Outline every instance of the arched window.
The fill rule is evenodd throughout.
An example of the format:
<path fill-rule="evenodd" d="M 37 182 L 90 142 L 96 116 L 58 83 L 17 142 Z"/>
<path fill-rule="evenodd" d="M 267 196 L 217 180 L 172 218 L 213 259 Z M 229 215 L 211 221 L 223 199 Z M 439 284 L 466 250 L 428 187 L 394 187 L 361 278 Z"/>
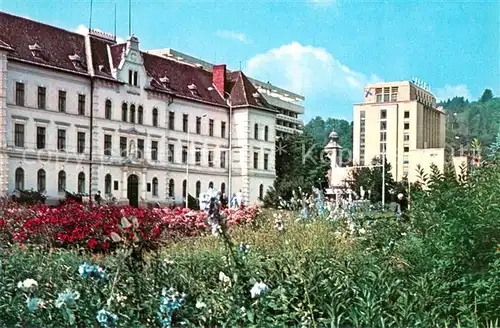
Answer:
<path fill-rule="evenodd" d="M 158 125 L 158 110 L 157 108 L 153 108 L 152 115 L 152 122 L 153 126 L 157 127 Z"/>
<path fill-rule="evenodd" d="M 123 122 L 127 122 L 127 104 L 124 102 L 122 105 L 122 120 Z"/>
<path fill-rule="evenodd" d="M 269 127 L 267 126 L 265 126 L 264 133 L 264 140 L 267 141 L 268 141 L 269 135 Z"/>
<path fill-rule="evenodd" d="M 158 180 L 155 176 L 155 179 L 154 177 L 152 181 L 153 187 L 153 188 L 152 192 L 153 196 L 158 196 Z"/>
<path fill-rule="evenodd" d="M 37 188 L 38 192 L 44 192 L 46 189 L 46 174 L 45 170 L 41 169 L 39 169 L 37 175 Z"/>
<path fill-rule="evenodd" d="M 81 194 L 85 193 L 85 174 L 82 172 L 81 171 L 78 175 L 78 181 L 77 188 L 77 192 Z"/>
<path fill-rule="evenodd" d="M 264 196 L 264 185 L 262 184 L 260 184 L 259 189 L 259 200 L 263 200 Z"/>
<path fill-rule="evenodd" d="M 105 186 L 104 191 L 105 189 L 105 195 L 107 195 L 111 194 L 111 190 L 112 178 L 110 174 L 106 174 L 105 179 Z"/>
<path fill-rule="evenodd" d="M 18 190 L 24 190 L 24 170 L 21 168 L 17 168 L 15 172 L 15 188 Z"/>
<path fill-rule="evenodd" d="M 209 190 L 210 189 L 213 189 L 214 188 L 214 184 L 211 180 L 208 185 Z"/>
<path fill-rule="evenodd" d="M 221 194 L 225 194 L 225 183 L 223 182 L 222 181 L 220 189 L 221 193 Z"/>
<path fill-rule="evenodd" d="M 182 193 L 183 191 L 182 196 L 185 197 L 186 197 L 187 189 L 187 180 L 183 180 L 183 184 L 182 191 L 183 189 Z"/>
<path fill-rule="evenodd" d="M 64 192 L 66 188 L 66 175 L 65 171 L 60 170 L 58 174 L 58 192 Z"/>
<path fill-rule="evenodd" d="M 200 195 L 201 191 L 201 183 L 202 182 L 198 181 L 196 183 L 196 199 L 198 199 Z"/>
<path fill-rule="evenodd" d="M 169 182 L 169 189 L 168 191 L 169 197 L 174 197 L 174 190 L 175 186 L 174 179 L 170 179 Z"/>
<path fill-rule="evenodd" d="M 143 108 L 144 107 L 140 106 L 138 108 L 138 124 L 143 124 Z"/>
<path fill-rule="evenodd" d="M 254 128 L 254 139 L 259 139 L 259 127 L 257 123 L 255 123 Z"/>
<path fill-rule="evenodd" d="M 133 105 L 130 105 L 130 121 L 131 123 L 135 123 L 135 105 L 131 104 Z"/>
<path fill-rule="evenodd" d="M 107 99 L 105 103 L 105 118 L 107 119 L 111 119 L 112 115 L 112 104 L 111 100 Z"/>

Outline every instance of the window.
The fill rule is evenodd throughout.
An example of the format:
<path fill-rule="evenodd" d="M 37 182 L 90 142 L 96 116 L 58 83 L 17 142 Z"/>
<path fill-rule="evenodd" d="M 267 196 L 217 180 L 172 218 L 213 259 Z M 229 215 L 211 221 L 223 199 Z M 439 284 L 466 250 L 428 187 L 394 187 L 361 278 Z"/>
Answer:
<path fill-rule="evenodd" d="M 122 105 L 122 120 L 123 122 L 127 122 L 127 105 L 128 104 L 124 103 Z"/>
<path fill-rule="evenodd" d="M 214 134 L 214 121 L 213 119 L 209 119 L 209 136 L 213 136 Z"/>
<path fill-rule="evenodd" d="M 226 151 L 221 151 L 220 154 L 220 166 L 221 168 L 225 168 L 226 164 Z"/>
<path fill-rule="evenodd" d="M 158 178 L 153 178 L 153 196 L 158 197 Z M 175 180 L 171 180 L 172 182 Z"/>
<path fill-rule="evenodd" d="M 380 130 L 386 130 L 387 126 L 387 123 L 385 121 L 381 121 L 383 122 L 380 122 Z"/>
<path fill-rule="evenodd" d="M 382 102 L 382 88 L 376 88 L 376 102 Z"/>
<path fill-rule="evenodd" d="M 410 118 L 410 112 L 409 111 L 405 111 L 404 113 L 404 117 L 405 119 Z"/>
<path fill-rule="evenodd" d="M 380 119 L 383 120 L 387 118 L 387 111 L 384 109 L 383 108 L 380 112 Z"/>
<path fill-rule="evenodd" d="M 140 159 L 144 157 L 144 140 L 142 139 L 138 139 L 137 142 L 137 158 Z"/>
<path fill-rule="evenodd" d="M 152 141 L 151 144 L 151 159 L 156 161 L 157 159 L 158 161 L 158 141 Z"/>
<path fill-rule="evenodd" d="M 268 141 L 269 135 L 269 127 L 267 126 L 265 126 L 264 133 L 264 140 L 267 141 Z"/>
<path fill-rule="evenodd" d="M 187 180 L 183 180 L 182 189 L 182 195 L 185 199 L 186 198 L 187 188 Z"/>
<path fill-rule="evenodd" d="M 264 154 L 264 170 L 268 170 L 268 166 L 269 154 Z"/>
<path fill-rule="evenodd" d="M 365 118 L 365 111 L 360 111 L 360 120 L 364 120 Z"/>
<path fill-rule="evenodd" d="M 110 174 L 106 174 L 105 179 L 105 185 L 104 187 L 105 195 L 108 195 L 112 193 L 111 188 L 112 178 Z"/>
<path fill-rule="evenodd" d="M 79 94 L 78 97 L 78 115 L 85 115 L 85 95 L 81 94 Z"/>
<path fill-rule="evenodd" d="M 195 196 L 196 194 L 196 199 L 200 199 L 199 198 L 201 191 L 201 183 L 202 182 L 198 181 L 196 183 L 196 189 Z"/>
<path fill-rule="evenodd" d="M 168 193 L 169 197 L 174 197 L 174 192 L 175 184 L 173 179 L 171 179 L 169 180 L 169 184 Z"/>
<path fill-rule="evenodd" d="M 195 161 L 196 165 L 201 165 L 201 148 L 196 148 L 195 155 Z"/>
<path fill-rule="evenodd" d="M 42 193 L 43 192 L 46 190 L 46 174 L 45 170 L 41 169 L 37 171 L 37 191 Z"/>
<path fill-rule="evenodd" d="M 175 113 L 173 111 L 169 111 L 169 116 L 168 127 L 170 130 L 174 130 L 175 126 Z"/>
<path fill-rule="evenodd" d="M 77 188 L 77 192 L 81 194 L 85 193 L 85 174 L 82 172 L 81 171 L 78 175 L 78 181 Z"/>
<path fill-rule="evenodd" d="M 214 165 L 214 151 L 210 150 L 209 152 L 208 150 L 208 165 L 209 167 L 213 167 Z"/>
<path fill-rule="evenodd" d="M 39 86 L 38 89 L 38 109 L 46 109 L 46 88 L 44 87 Z"/>
<path fill-rule="evenodd" d="M 410 125 L 409 123 L 404 123 L 404 129 L 407 130 L 409 129 Z"/>
<path fill-rule="evenodd" d="M 182 163 L 186 164 L 188 161 L 188 148 L 187 146 L 183 146 L 182 149 Z"/>
<path fill-rule="evenodd" d="M 18 190 L 24 190 L 24 170 L 21 168 L 17 168 L 15 172 L 15 188 Z"/>
<path fill-rule="evenodd" d="M 409 164 L 409 160 L 407 155 L 406 154 L 403 158 L 403 164 Z"/>
<path fill-rule="evenodd" d="M 183 132 L 187 132 L 188 130 L 188 114 L 183 114 Z"/>
<path fill-rule="evenodd" d="M 380 132 L 380 141 L 386 141 L 386 132 Z"/>
<path fill-rule="evenodd" d="M 257 123 L 255 123 L 254 126 L 254 139 L 259 139 L 259 128 Z"/>
<path fill-rule="evenodd" d="M 398 89 L 398 87 L 392 87 L 391 90 L 391 101 L 397 101 Z"/>
<path fill-rule="evenodd" d="M 264 188 L 263 184 L 260 184 L 259 189 L 259 200 L 263 200 L 264 196 Z"/>
<path fill-rule="evenodd" d="M 138 124 L 143 124 L 143 108 L 144 107 L 140 106 L 138 108 Z"/>
<path fill-rule="evenodd" d="M 226 136 L 225 137 L 226 133 L 226 122 L 221 122 L 221 138 L 225 138 Z"/>
<path fill-rule="evenodd" d="M 59 112 L 66 112 L 66 93 L 65 91 L 59 90 L 58 104 L 58 108 Z"/>
<path fill-rule="evenodd" d="M 153 126 L 158 127 L 158 110 L 157 108 L 153 108 L 152 115 L 152 122 Z"/>
<path fill-rule="evenodd" d="M 130 123 L 135 123 L 135 106 L 136 105 L 132 104 L 130 106 Z"/>
<path fill-rule="evenodd" d="M 37 149 L 44 149 L 45 147 L 45 137 L 46 131 L 45 127 L 37 127 Z"/>
<path fill-rule="evenodd" d="M 111 100 L 107 99 L 105 103 L 105 118 L 107 119 L 111 119 L 112 117 L 112 104 Z"/>
<path fill-rule="evenodd" d="M 65 171 L 59 171 L 58 176 L 58 192 L 64 192 L 66 188 L 66 175 Z"/>
<path fill-rule="evenodd" d="M 58 150 L 65 150 L 66 148 L 66 130 L 58 129 L 58 133 L 57 146 Z"/>
<path fill-rule="evenodd" d="M 119 182 L 118 181 L 114 181 L 114 189 L 115 191 L 119 189 Z"/>
<path fill-rule="evenodd" d="M 20 106 L 24 106 L 25 102 L 25 84 L 20 82 L 16 82 L 16 95 L 15 102 L 16 100 L 16 105 Z"/>
<path fill-rule="evenodd" d="M 223 181 L 221 184 L 220 190 L 222 194 L 225 194 L 225 184 Z"/>
<path fill-rule="evenodd" d="M 24 147 L 25 127 L 23 124 L 15 124 L 15 147 Z"/>
<path fill-rule="evenodd" d="M 196 117 L 196 134 L 201 134 L 201 117 Z"/>
<path fill-rule="evenodd" d="M 214 185 L 212 181 L 210 181 L 208 185 L 209 190 L 210 189 L 213 189 Z"/>
<path fill-rule="evenodd" d="M 386 143 L 380 143 L 380 151 L 381 153 L 385 153 L 386 151 Z"/>
<path fill-rule="evenodd" d="M 409 152 L 409 147 L 404 147 L 404 151 L 405 153 Z"/>
<path fill-rule="evenodd" d="M 131 70 L 129 70 L 128 79 L 128 84 L 131 85 L 133 84 L 133 71 Z"/>
<path fill-rule="evenodd" d="M 168 147 L 168 162 L 173 163 L 174 161 L 174 150 L 175 152 L 174 144 L 169 144 Z"/>
<path fill-rule="evenodd" d="M 404 141 L 409 141 L 410 140 L 410 136 L 407 134 L 405 134 L 404 137 Z"/>
<path fill-rule="evenodd" d="M 253 161 L 253 167 L 254 169 L 258 169 L 258 153 L 256 152 L 254 152 Z"/>
<path fill-rule="evenodd" d="M 109 156 L 111 156 L 112 142 L 112 136 L 110 135 L 105 135 L 104 138 L 104 155 Z"/>
<path fill-rule="evenodd" d="M 127 138 L 125 137 L 120 137 L 120 153 L 121 157 L 127 157 Z"/>
<path fill-rule="evenodd" d="M 79 154 L 84 153 L 85 149 L 85 132 L 77 132 L 77 150 Z"/>
<path fill-rule="evenodd" d="M 390 100 L 390 88 L 388 87 L 384 87 L 384 102 L 389 102 Z"/>
<path fill-rule="evenodd" d="M 138 86 L 138 72 L 136 71 L 134 71 L 134 77 L 133 84 L 134 86 Z"/>

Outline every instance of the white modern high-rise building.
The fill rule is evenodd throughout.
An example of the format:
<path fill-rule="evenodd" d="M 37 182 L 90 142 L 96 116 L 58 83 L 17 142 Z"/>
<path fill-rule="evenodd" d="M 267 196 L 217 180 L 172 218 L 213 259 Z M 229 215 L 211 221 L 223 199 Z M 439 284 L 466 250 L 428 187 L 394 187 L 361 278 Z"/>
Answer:
<path fill-rule="evenodd" d="M 216 65 L 209 71 L 197 65 L 140 50 L 138 37 L 130 36 L 126 43 L 117 44 L 113 36 L 95 31 L 86 36 L 24 18 L 0 12 L 0 191 L 4 194 L 16 189 L 41 191 L 53 198 L 63 197 L 65 191 L 95 194 L 99 191 L 136 206 L 147 202 L 182 203 L 186 192 L 195 197 L 213 185 L 227 194 L 241 191 L 246 202 L 253 202 L 263 197 L 275 178 L 275 137 L 286 128 L 299 131 L 301 122 L 296 116 L 304 109 L 289 102 L 289 111 L 296 113 L 295 117 L 280 112 L 279 107 L 264 93 L 266 85 L 258 86 L 240 71 L 229 72 L 224 65 Z M 294 127 L 277 127 L 278 120 L 294 123 Z M 302 98 L 289 92 L 291 98 Z"/>

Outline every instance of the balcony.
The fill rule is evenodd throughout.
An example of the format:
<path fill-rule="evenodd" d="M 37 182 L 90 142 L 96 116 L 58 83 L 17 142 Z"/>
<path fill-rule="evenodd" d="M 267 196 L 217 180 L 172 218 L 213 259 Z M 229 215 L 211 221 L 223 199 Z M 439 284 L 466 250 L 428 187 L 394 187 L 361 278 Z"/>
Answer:
<path fill-rule="evenodd" d="M 286 121 L 291 123 L 296 124 L 303 126 L 304 124 L 302 119 L 293 117 L 287 115 L 281 114 L 277 114 L 277 119 Z"/>
<path fill-rule="evenodd" d="M 263 93 L 262 94 L 263 96 L 266 101 L 271 105 L 291 111 L 299 114 L 303 114 L 304 112 L 304 107 L 299 105 L 292 102 L 285 101 L 275 97 L 273 97 L 267 94 Z"/>
<path fill-rule="evenodd" d="M 276 130 L 282 132 L 290 134 L 299 133 L 299 134 L 303 133 L 303 131 L 298 129 L 287 127 L 280 125 L 276 125 Z"/>

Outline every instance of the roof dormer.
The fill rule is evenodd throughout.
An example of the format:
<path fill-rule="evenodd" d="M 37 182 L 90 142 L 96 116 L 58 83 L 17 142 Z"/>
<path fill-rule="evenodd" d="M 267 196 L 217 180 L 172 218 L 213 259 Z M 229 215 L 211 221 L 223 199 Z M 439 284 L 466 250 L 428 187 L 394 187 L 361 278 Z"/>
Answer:
<path fill-rule="evenodd" d="M 31 52 L 34 58 L 39 59 L 43 59 L 41 55 L 42 49 L 38 44 L 36 41 L 33 45 L 29 45 L 29 49 Z"/>
<path fill-rule="evenodd" d="M 68 56 L 71 61 L 76 69 L 81 70 L 85 69 L 83 68 L 82 59 L 78 54 L 73 54 L 75 55 L 70 55 Z"/>
<path fill-rule="evenodd" d="M 160 83 L 166 88 L 170 88 L 170 81 L 168 77 L 166 76 L 160 78 Z"/>
<path fill-rule="evenodd" d="M 188 84 L 188 89 L 191 91 L 192 95 L 197 96 L 199 96 L 196 85 L 194 84 L 190 84 L 189 86 Z"/>

